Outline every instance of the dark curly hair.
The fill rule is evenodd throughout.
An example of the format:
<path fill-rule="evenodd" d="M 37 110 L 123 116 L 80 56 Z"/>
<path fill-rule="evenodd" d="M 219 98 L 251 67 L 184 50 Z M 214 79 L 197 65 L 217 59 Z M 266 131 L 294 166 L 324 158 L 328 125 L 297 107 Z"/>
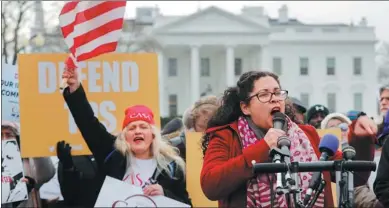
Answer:
<path fill-rule="evenodd" d="M 239 117 L 244 115 L 240 107 L 241 102 L 248 104 L 249 100 L 247 99 L 252 91 L 253 90 L 255 81 L 263 77 L 267 77 L 269 76 L 275 79 L 280 86 L 279 79 L 277 75 L 273 73 L 264 71 L 250 71 L 241 75 L 237 83 L 237 87 L 231 87 L 226 90 L 225 91 L 222 98 L 222 105 L 218 109 L 212 118 L 209 120 L 207 128 L 209 128 L 226 125 L 236 121 Z M 294 109 L 291 102 L 286 102 L 285 112 L 291 119 L 297 123 L 302 123 L 297 120 Z M 202 138 L 201 142 L 201 146 L 204 156 L 207 149 L 210 137 L 209 134 L 205 134 Z"/>

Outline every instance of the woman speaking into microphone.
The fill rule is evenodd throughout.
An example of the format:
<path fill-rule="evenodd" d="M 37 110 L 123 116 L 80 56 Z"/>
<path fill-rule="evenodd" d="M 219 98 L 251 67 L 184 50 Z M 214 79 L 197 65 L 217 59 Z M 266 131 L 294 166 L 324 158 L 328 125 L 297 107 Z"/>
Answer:
<path fill-rule="evenodd" d="M 272 207 L 287 207 L 287 201 L 284 195 L 277 195 L 273 194 L 276 181 L 272 174 L 254 175 L 252 169 L 252 160 L 260 163 L 269 161 L 269 152 L 271 148 L 277 147 L 277 141 L 280 136 L 287 136 L 291 142 L 290 150 L 291 154 L 291 161 L 306 162 L 316 162 L 320 156 L 319 146 L 320 138 L 313 126 L 296 124 L 288 116 L 286 119 L 287 131 L 273 128 L 272 113 L 279 111 L 285 114 L 285 101 L 288 95 L 288 91 L 282 89 L 278 78 L 274 73 L 259 71 L 250 71 L 241 75 L 236 87 L 229 88 L 224 93 L 222 105 L 208 123 L 208 127 L 202 141 L 204 160 L 200 179 L 203 192 L 210 200 L 218 200 L 220 207 Z M 374 135 L 377 129 L 374 123 L 366 116 L 360 116 L 354 125 L 352 135 Z M 331 186 L 327 185 L 315 204 L 315 207 L 333 207 Z M 307 190 L 312 173 L 298 173 L 301 189 Z M 323 174 L 327 184 L 332 181 L 329 172 Z M 331 159 L 342 159 L 342 154 L 338 151 Z"/>

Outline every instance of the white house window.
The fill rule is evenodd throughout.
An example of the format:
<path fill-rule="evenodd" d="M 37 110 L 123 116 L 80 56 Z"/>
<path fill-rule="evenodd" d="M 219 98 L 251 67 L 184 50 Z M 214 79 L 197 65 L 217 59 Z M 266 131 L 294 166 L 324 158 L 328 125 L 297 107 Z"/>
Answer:
<path fill-rule="evenodd" d="M 169 113 L 170 117 L 177 116 L 178 109 L 177 96 L 176 94 L 170 94 L 169 97 Z"/>
<path fill-rule="evenodd" d="M 354 75 L 361 75 L 362 73 L 362 58 L 360 57 L 354 57 L 353 62 L 353 71 Z"/>
<path fill-rule="evenodd" d="M 177 59 L 175 58 L 169 58 L 168 61 L 168 76 L 173 77 L 173 76 L 177 76 Z"/>
<path fill-rule="evenodd" d="M 306 57 L 300 57 L 300 75 L 308 75 L 309 73 L 309 59 Z"/>
<path fill-rule="evenodd" d="M 327 71 L 327 75 L 335 75 L 336 61 L 337 60 L 333 57 L 329 57 L 326 59 Z"/>
<path fill-rule="evenodd" d="M 279 57 L 273 57 L 273 72 L 278 75 L 281 75 L 282 71 L 282 59 Z"/>
<path fill-rule="evenodd" d="M 300 95 L 300 99 L 303 104 L 307 107 L 309 106 L 309 94 L 307 93 L 301 93 Z"/>
<path fill-rule="evenodd" d="M 210 59 L 208 58 L 201 58 L 201 76 L 205 76 L 208 77 L 210 76 Z"/>
<path fill-rule="evenodd" d="M 361 111 L 363 110 L 363 97 L 362 93 L 354 93 L 354 110 Z"/>
<path fill-rule="evenodd" d="M 234 70 L 235 72 L 235 76 L 240 76 L 242 73 L 242 59 L 240 58 L 235 58 L 234 64 L 235 64 Z"/>
<path fill-rule="evenodd" d="M 336 112 L 336 93 L 328 93 L 327 96 L 327 106 L 330 112 Z"/>

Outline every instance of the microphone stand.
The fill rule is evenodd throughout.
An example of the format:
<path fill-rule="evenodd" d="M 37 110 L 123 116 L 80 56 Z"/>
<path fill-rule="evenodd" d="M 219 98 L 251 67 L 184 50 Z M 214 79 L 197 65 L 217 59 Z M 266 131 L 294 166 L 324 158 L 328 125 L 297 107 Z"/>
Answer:
<path fill-rule="evenodd" d="M 290 190 L 293 194 L 294 203 L 296 208 L 305 208 L 305 206 L 302 201 L 301 198 L 301 194 L 300 194 L 302 190 L 301 188 L 298 188 L 299 181 L 298 174 L 299 171 L 298 170 L 299 167 L 298 162 L 292 162 L 291 165 L 290 171 L 293 179 L 290 182 L 291 187 Z"/>
<path fill-rule="evenodd" d="M 354 181 L 353 172 L 351 171 L 345 171 L 343 167 L 342 168 L 342 175 L 344 198 L 342 203 L 343 207 L 348 207 L 352 208 L 354 205 Z M 343 156 L 344 160 L 342 161 L 351 161 L 355 158 L 356 154 L 356 152 L 354 148 L 350 146 L 346 146 L 348 147 L 343 148 Z"/>
<path fill-rule="evenodd" d="M 325 180 L 322 179 L 320 185 L 319 183 L 319 187 L 318 187 L 316 192 L 315 193 L 315 194 L 312 199 L 307 206 L 307 208 L 309 208 L 313 207 L 317 200 L 319 196 L 323 191 L 325 187 L 326 183 Z"/>
<path fill-rule="evenodd" d="M 288 202 L 288 207 L 292 207 L 290 195 L 292 192 L 294 201 L 295 207 L 305 207 L 302 204 L 300 195 L 301 189 L 297 188 L 298 178 L 298 163 L 291 163 L 290 158 L 290 150 L 289 150 L 291 143 L 289 139 L 285 136 L 281 136 L 278 140 L 277 144 L 278 148 L 272 148 L 270 152 L 270 156 L 273 157 L 273 163 L 280 163 L 284 162 L 288 166 L 292 167 L 291 171 L 287 171 L 285 174 L 281 173 L 276 173 L 277 180 L 276 185 L 276 192 L 278 195 L 285 194 Z M 299 201 L 295 200 L 298 199 Z"/>
<path fill-rule="evenodd" d="M 347 171 L 342 171 L 341 174 L 341 179 L 339 183 L 340 189 L 340 193 L 341 191 L 339 198 L 339 208 L 352 208 L 352 206 L 350 206 L 349 198 L 349 194 L 348 189 L 347 189 L 349 185 L 348 184 L 349 180 L 348 179 L 348 174 L 345 172 Z"/>
<path fill-rule="evenodd" d="M 270 151 L 270 157 L 274 158 L 272 160 L 273 163 L 279 164 L 283 162 L 282 160 L 285 153 L 280 149 L 278 148 L 272 148 Z M 277 172 L 279 173 L 276 173 L 276 193 L 279 195 L 284 194 L 283 185 L 284 177 L 286 175 L 281 173 L 281 172 Z"/>

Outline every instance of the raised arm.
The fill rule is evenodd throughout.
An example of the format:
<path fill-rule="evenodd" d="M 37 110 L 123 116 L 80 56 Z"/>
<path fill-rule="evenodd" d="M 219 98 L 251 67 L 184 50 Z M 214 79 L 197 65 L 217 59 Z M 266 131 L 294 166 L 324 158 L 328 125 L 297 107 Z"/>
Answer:
<path fill-rule="evenodd" d="M 376 137 L 374 131 L 374 126 L 370 127 L 369 120 L 371 119 L 366 116 L 362 116 L 355 120 L 349 127 L 349 132 L 348 137 L 349 141 L 349 145 L 353 147 L 356 151 L 356 156 L 355 160 L 359 160 L 372 161 L 374 160 L 375 151 Z M 354 187 L 367 184 L 368 179 L 371 173 L 369 170 L 364 172 L 354 172 Z M 373 134 L 370 134 L 369 131 L 372 131 Z"/>
<path fill-rule="evenodd" d="M 253 176 L 252 169 L 252 165 L 251 161 L 254 160 L 258 163 L 267 161 L 269 156 L 269 147 L 263 139 L 257 143 L 250 146 L 244 149 L 241 155 L 231 158 L 230 151 L 237 151 L 231 149 L 231 145 L 235 142 L 240 142 L 237 140 L 233 139 L 233 135 L 231 131 L 227 134 L 224 134 L 225 138 L 215 135 L 211 137 L 204 159 L 200 180 L 202 189 L 206 197 L 211 200 L 219 200 L 225 198 L 232 193 L 237 190 Z"/>
<path fill-rule="evenodd" d="M 98 165 L 100 166 L 103 164 L 104 160 L 114 148 L 113 146 L 115 137 L 107 131 L 105 127 L 99 121 L 95 116 L 91 106 L 88 101 L 83 87 L 79 81 L 78 82 L 77 72 L 75 69 L 74 72 L 65 71 L 63 75 L 69 77 L 68 82 L 69 87 L 65 88 L 63 94 L 64 98 L 73 117 L 76 124 L 82 135 L 90 150 L 94 156 Z"/>

